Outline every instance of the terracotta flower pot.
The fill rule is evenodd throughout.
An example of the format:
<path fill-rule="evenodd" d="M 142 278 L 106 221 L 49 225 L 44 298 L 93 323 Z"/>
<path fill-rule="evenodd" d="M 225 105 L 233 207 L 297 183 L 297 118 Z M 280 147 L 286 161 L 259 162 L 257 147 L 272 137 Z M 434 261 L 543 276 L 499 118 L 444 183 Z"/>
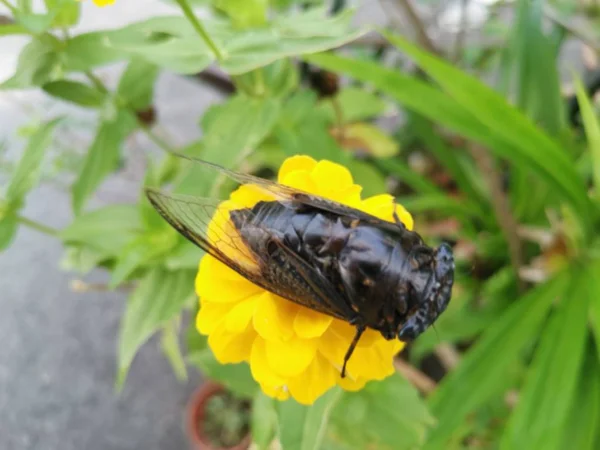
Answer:
<path fill-rule="evenodd" d="M 252 439 L 248 433 L 240 443 L 232 447 L 215 447 L 210 440 L 205 434 L 203 427 L 205 420 L 206 406 L 211 397 L 224 391 L 224 387 L 211 381 L 207 381 L 198 388 L 189 401 L 187 411 L 187 428 L 188 436 L 192 449 L 197 450 L 248 450 Z"/>

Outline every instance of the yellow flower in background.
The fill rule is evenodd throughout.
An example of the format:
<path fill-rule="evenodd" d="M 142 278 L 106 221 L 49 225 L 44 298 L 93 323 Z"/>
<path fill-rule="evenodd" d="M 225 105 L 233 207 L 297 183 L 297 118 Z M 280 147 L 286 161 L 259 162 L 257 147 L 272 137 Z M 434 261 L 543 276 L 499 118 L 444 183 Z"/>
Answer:
<path fill-rule="evenodd" d="M 102 7 L 114 4 L 116 0 L 92 0 L 95 5 L 99 7 Z M 79 0 L 77 1 L 81 1 L 83 0 Z"/>
<path fill-rule="evenodd" d="M 288 301 L 255 285 L 210 255 L 205 255 L 201 261 L 196 281 L 196 289 L 201 305 L 196 321 L 199 332 L 208 336 L 209 345 L 220 364 L 248 361 L 253 376 L 266 394 L 279 399 L 293 398 L 302 404 L 310 404 L 336 384 L 347 390 L 359 390 L 370 380 L 382 380 L 394 372 L 393 357 L 405 345 L 397 340 L 386 341 L 378 331 L 368 329 L 362 336 L 347 366 L 346 378 L 341 378 L 340 373 L 344 356 L 355 334 L 355 328 L 347 323 Z M 361 199 L 361 186 L 355 184 L 349 171 L 344 167 L 325 160 L 318 162 L 307 156 L 296 156 L 287 159 L 280 168 L 278 176 L 279 183 L 327 198 L 371 214 L 387 221 L 393 222 L 393 196 L 386 194 Z M 209 240 L 216 242 L 219 233 L 231 233 L 236 229 L 229 220 L 228 211 L 255 206 L 258 201 L 274 199 L 253 186 L 241 186 L 220 207 L 209 226 Z M 402 206 L 396 205 L 396 213 L 409 230 L 413 227 L 412 217 Z M 237 249 L 236 260 L 244 263 L 245 257 L 252 264 L 250 253 L 243 255 Z M 223 251 L 233 251 L 224 247 Z"/>

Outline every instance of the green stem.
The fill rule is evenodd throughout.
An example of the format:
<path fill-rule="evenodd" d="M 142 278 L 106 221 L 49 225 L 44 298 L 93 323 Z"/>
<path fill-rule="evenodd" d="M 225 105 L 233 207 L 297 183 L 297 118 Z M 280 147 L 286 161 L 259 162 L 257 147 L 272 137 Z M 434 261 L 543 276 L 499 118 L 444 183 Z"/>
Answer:
<path fill-rule="evenodd" d="M 16 7 L 12 5 L 6 0 L 0 0 L 0 4 L 2 4 L 8 8 L 13 15 L 16 15 L 17 9 Z"/>
<path fill-rule="evenodd" d="M 253 75 L 254 81 L 255 92 L 258 97 L 264 97 L 266 92 L 266 87 L 264 75 L 262 68 L 258 68 L 253 71 Z"/>
<path fill-rule="evenodd" d="M 53 237 L 58 237 L 59 230 L 49 227 L 38 222 L 19 215 L 17 220 L 22 224 L 39 232 Z"/>
<path fill-rule="evenodd" d="M 97 89 L 104 93 L 108 93 L 108 90 L 100 78 L 99 78 L 91 71 L 86 71 L 84 72 L 86 76 L 92 83 Z"/>
<path fill-rule="evenodd" d="M 182 10 L 184 14 L 201 37 L 214 53 L 216 57 L 219 61 L 222 61 L 223 55 L 215 43 L 211 38 L 202 24 L 195 15 L 188 3 L 187 0 L 175 0 Z"/>
<path fill-rule="evenodd" d="M 173 153 L 174 151 L 172 147 L 165 141 L 157 135 L 144 123 L 138 118 L 138 125 L 141 129 L 147 136 L 150 140 L 163 150 L 168 153 Z M 108 90 L 102 81 L 95 75 L 90 71 L 86 71 L 85 74 L 95 87 L 102 92 L 108 92 Z M 136 112 L 132 110 L 129 111 L 137 118 Z"/>
<path fill-rule="evenodd" d="M 147 126 L 140 121 L 137 121 L 141 129 L 152 142 L 158 147 L 162 150 L 168 153 L 174 153 L 174 149 L 164 140 L 156 134 Z"/>

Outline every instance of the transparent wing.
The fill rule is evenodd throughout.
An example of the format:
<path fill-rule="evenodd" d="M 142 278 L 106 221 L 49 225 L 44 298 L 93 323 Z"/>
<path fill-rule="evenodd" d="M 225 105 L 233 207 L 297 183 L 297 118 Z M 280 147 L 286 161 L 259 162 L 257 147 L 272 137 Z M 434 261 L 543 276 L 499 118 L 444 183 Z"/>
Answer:
<path fill-rule="evenodd" d="M 291 202 L 297 206 L 304 205 L 330 212 L 353 219 L 359 219 L 363 221 L 385 227 L 389 226 L 389 222 L 384 221 L 370 214 L 328 199 L 268 180 L 251 175 L 239 173 L 200 159 L 187 156 L 179 153 L 174 154 L 188 160 L 209 170 L 215 171 L 243 185 L 251 185 L 255 186 L 264 193 L 272 196 L 278 200 Z"/>
<path fill-rule="evenodd" d="M 264 255 L 257 254 L 250 249 L 229 216 L 229 210 L 225 203 L 218 200 L 184 195 L 167 194 L 154 189 L 145 189 L 149 200 L 162 217 L 181 234 L 189 240 L 245 278 L 264 289 L 302 305 L 323 313 L 345 320 L 351 320 L 355 314 L 342 294 L 335 289 L 332 284 L 309 264 L 284 245 L 279 236 L 265 228 L 261 228 L 260 232 L 269 234 L 268 241 L 276 246 L 275 251 Z M 244 214 L 249 227 L 257 227 L 257 221 L 249 220 L 254 216 L 250 209 L 244 208 Z"/>

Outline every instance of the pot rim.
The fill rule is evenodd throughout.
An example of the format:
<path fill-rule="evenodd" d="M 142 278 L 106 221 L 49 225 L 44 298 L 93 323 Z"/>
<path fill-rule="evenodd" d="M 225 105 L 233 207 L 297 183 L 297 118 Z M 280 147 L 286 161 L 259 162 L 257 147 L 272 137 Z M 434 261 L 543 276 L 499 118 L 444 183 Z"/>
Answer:
<path fill-rule="evenodd" d="M 202 425 L 205 413 L 205 406 L 210 398 L 219 393 L 227 390 L 224 386 L 211 380 L 207 380 L 198 387 L 189 400 L 187 408 L 187 415 L 186 426 L 188 436 L 194 448 L 200 450 L 248 450 L 251 440 L 250 432 L 245 436 L 241 442 L 232 447 L 214 447 L 210 442 L 203 432 Z"/>

